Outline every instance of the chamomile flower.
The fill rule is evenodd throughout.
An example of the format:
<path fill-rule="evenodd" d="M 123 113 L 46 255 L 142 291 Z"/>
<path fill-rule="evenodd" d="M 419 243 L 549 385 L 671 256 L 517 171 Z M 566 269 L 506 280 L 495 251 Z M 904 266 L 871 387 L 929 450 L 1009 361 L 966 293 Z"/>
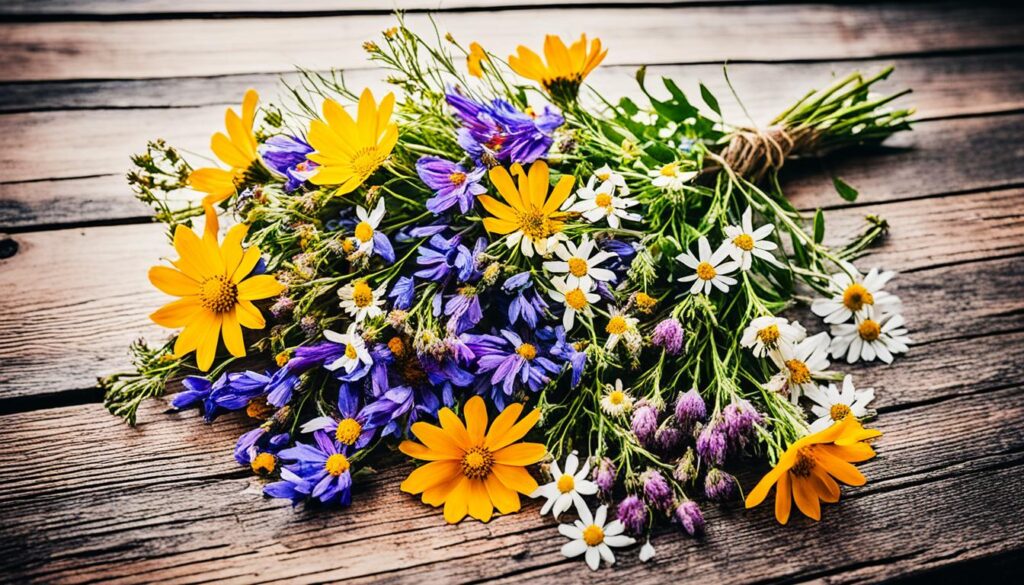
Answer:
<path fill-rule="evenodd" d="M 568 285 L 578 287 L 589 292 L 594 287 L 594 281 L 608 282 L 616 277 L 611 270 L 598 267 L 601 263 L 613 257 L 612 252 L 600 251 L 595 254 L 596 243 L 585 235 L 579 247 L 571 241 L 561 242 L 553 250 L 559 260 L 543 262 L 544 269 L 555 274 L 563 274 Z"/>
<path fill-rule="evenodd" d="M 584 219 L 590 223 L 596 223 L 603 218 L 612 229 L 620 228 L 621 220 L 638 221 L 642 219 L 640 215 L 627 211 L 627 209 L 639 204 L 638 200 L 628 197 L 628 190 L 621 176 L 609 172 L 608 179 L 597 184 L 593 176 L 587 185 L 577 190 L 575 201 L 566 207 L 566 211 L 580 213 Z"/>
<path fill-rule="evenodd" d="M 614 564 L 615 560 L 611 547 L 625 547 L 635 543 L 635 539 L 623 534 L 624 526 L 618 519 L 607 523 L 607 506 L 601 505 L 593 516 L 585 505 L 577 508 L 579 519 L 572 524 L 560 524 L 559 532 L 571 540 L 561 548 L 562 554 L 570 559 L 585 554 L 585 560 L 590 569 L 596 571 L 599 567 L 602 559 L 609 564 Z"/>
<path fill-rule="evenodd" d="M 577 286 L 569 285 L 563 277 L 555 277 L 551 281 L 555 288 L 549 291 L 551 298 L 558 302 L 563 304 L 565 311 L 563 317 L 563 325 L 566 330 L 571 330 L 575 322 L 575 318 L 578 313 L 591 317 L 592 313 L 591 305 L 599 301 L 600 297 L 596 294 L 583 289 Z"/>
<path fill-rule="evenodd" d="M 371 213 L 361 206 L 356 206 L 356 214 L 359 221 L 356 225 L 354 231 L 354 236 L 356 247 L 355 254 L 370 256 L 376 250 L 379 255 L 389 262 L 393 262 L 395 258 L 393 249 L 387 236 L 378 229 L 386 210 L 385 201 L 382 196 Z"/>
<path fill-rule="evenodd" d="M 362 363 L 368 366 L 372 365 L 372 358 L 361 335 L 356 331 L 356 323 L 352 323 L 344 335 L 327 329 L 323 333 L 324 337 L 330 341 L 344 346 L 344 354 L 329 364 L 325 365 L 325 369 L 333 371 L 343 367 L 347 374 L 351 374 Z"/>
<path fill-rule="evenodd" d="M 688 250 L 676 258 L 689 268 L 694 269 L 694 274 L 682 277 L 681 282 L 693 282 L 689 292 L 694 295 L 702 293 L 710 295 L 713 286 L 724 293 L 729 291 L 729 286 L 736 284 L 736 280 L 726 275 L 736 270 L 740 265 L 735 262 L 723 262 L 728 254 L 728 249 L 721 245 L 713 254 L 710 245 L 706 237 L 702 236 L 698 239 L 698 256 L 695 256 Z"/>
<path fill-rule="evenodd" d="M 601 409 L 610 416 L 615 417 L 619 417 L 623 416 L 631 411 L 633 406 L 633 398 L 628 392 L 623 389 L 623 385 L 621 379 L 616 379 L 614 387 L 610 385 L 606 385 L 606 392 L 600 401 Z"/>
<path fill-rule="evenodd" d="M 780 350 L 784 353 L 792 353 L 792 346 L 806 337 L 806 331 L 798 322 L 772 316 L 764 316 L 753 319 L 745 329 L 740 341 L 742 347 L 751 348 L 754 355 L 759 358 L 764 357 L 770 351 Z"/>
<path fill-rule="evenodd" d="M 679 162 L 673 162 L 663 166 L 657 170 L 648 171 L 648 176 L 652 177 L 652 184 L 655 186 L 667 191 L 680 191 L 684 185 L 696 177 L 698 173 L 694 171 L 681 171 Z"/>
<path fill-rule="evenodd" d="M 853 415 L 859 419 L 870 415 L 867 405 L 874 399 L 874 389 L 856 390 L 853 385 L 852 376 L 846 375 L 843 380 L 841 392 L 834 383 L 827 386 L 819 386 L 806 390 L 806 396 L 815 403 L 811 406 L 811 413 L 818 418 L 810 425 L 810 433 L 816 433 L 824 430 L 836 422 L 843 420 L 846 416 Z"/>
<path fill-rule="evenodd" d="M 610 350 L 614 349 L 621 339 L 626 338 L 628 343 L 630 337 L 636 338 L 640 336 L 637 327 L 638 319 L 634 317 L 629 316 L 617 309 L 612 309 L 610 313 L 610 318 L 605 328 L 608 338 L 605 345 L 605 349 Z"/>
<path fill-rule="evenodd" d="M 588 181 L 588 187 L 592 187 L 597 182 L 609 182 L 623 195 L 628 195 L 629 191 L 624 178 L 621 174 L 615 172 L 606 164 L 595 170 L 593 175 Z"/>
<path fill-rule="evenodd" d="M 766 239 L 774 229 L 774 224 L 766 224 L 754 229 L 752 225 L 752 211 L 748 205 L 742 216 L 741 226 L 726 226 L 724 230 L 729 240 L 724 244 L 733 260 L 739 262 L 741 270 L 747 271 L 751 266 L 753 257 L 759 258 L 775 265 L 781 265 L 770 251 L 778 248 L 776 244 Z"/>
<path fill-rule="evenodd" d="M 382 285 L 376 289 L 371 288 L 366 279 L 347 284 L 337 292 L 341 300 L 340 307 L 348 314 L 353 317 L 356 323 L 361 323 L 368 318 L 373 318 L 383 315 L 381 307 L 384 303 L 384 298 L 386 285 Z"/>
<path fill-rule="evenodd" d="M 845 355 L 846 361 L 852 364 L 859 360 L 872 361 L 877 358 L 888 364 L 893 362 L 893 354 L 904 353 L 909 350 L 908 343 L 912 341 L 907 335 L 904 318 L 899 313 L 879 313 L 869 308 L 862 318 L 857 318 L 854 323 L 835 324 L 831 327 L 833 337 L 830 349 L 834 358 L 839 359 Z"/>
<path fill-rule="evenodd" d="M 825 377 L 825 373 L 830 365 L 828 357 L 830 339 L 827 333 L 823 332 L 805 339 L 794 345 L 788 352 L 769 352 L 770 357 L 780 370 L 780 374 L 773 378 L 774 384 L 778 392 L 783 389 L 778 381 L 784 379 L 789 392 L 792 404 L 797 404 L 800 394 L 815 386 L 813 379 Z"/>
<path fill-rule="evenodd" d="M 564 470 L 559 468 L 557 461 L 553 461 L 550 466 L 552 481 L 539 487 L 530 494 L 531 498 L 543 497 L 547 499 L 540 512 L 542 516 L 550 511 L 555 519 L 575 505 L 577 511 L 586 509 L 586 504 L 583 497 L 597 494 L 598 486 L 587 478 L 591 469 L 589 462 L 584 462 L 583 467 L 579 469 L 579 459 L 575 450 L 566 458 Z"/>
<path fill-rule="evenodd" d="M 829 290 L 833 293 L 833 297 L 814 299 L 811 308 L 813 313 L 823 318 L 826 323 L 834 324 L 847 322 L 854 316 L 862 319 L 869 306 L 880 312 L 893 312 L 899 310 L 900 302 L 898 297 L 882 289 L 896 273 L 891 271 L 880 272 L 878 268 L 872 268 L 866 277 L 853 270 L 853 276 L 843 273 L 833 275 L 829 283 Z"/>

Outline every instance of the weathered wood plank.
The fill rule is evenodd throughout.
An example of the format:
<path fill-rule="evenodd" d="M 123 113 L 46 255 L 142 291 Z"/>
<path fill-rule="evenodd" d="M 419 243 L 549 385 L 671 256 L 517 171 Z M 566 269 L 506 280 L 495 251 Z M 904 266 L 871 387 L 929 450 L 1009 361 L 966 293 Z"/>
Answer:
<path fill-rule="evenodd" d="M 520 10 L 485 13 L 446 13 L 436 16 L 441 28 L 468 42 L 487 30 L 487 47 L 503 55 L 520 42 L 532 42 L 521 35 L 541 18 L 551 34 L 572 35 L 585 31 L 602 38 L 612 49 L 607 64 L 805 60 L 810 56 L 817 60 L 861 58 L 939 51 L 987 50 L 1022 46 L 1019 32 L 1024 12 L 1018 8 L 974 6 L 895 4 L 865 7 L 817 6 L 737 6 L 719 7 L 527 11 Z M 295 63 L 314 69 L 367 67 L 364 55 L 352 49 L 374 33 L 394 24 L 390 15 L 315 18 L 57 23 L 8 25 L 0 38 L 0 70 L 3 80 L 93 79 L 203 76 L 289 70 Z M 419 30 L 432 30 L 425 14 L 408 15 L 409 25 Z M 302 37 L 316 42 L 287 42 Z M 620 26 L 627 18 L 631 26 Z"/>
<path fill-rule="evenodd" d="M 137 225 L 29 233 L 13 235 L 21 250 L 12 258 L 0 262 L 5 277 L 0 293 L 0 360 L 6 365 L 0 373 L 0 398 L 10 398 L 91 387 L 96 375 L 125 367 L 127 343 L 141 335 L 158 342 L 168 333 L 148 322 L 147 315 L 167 300 L 146 281 L 146 270 L 170 250 L 156 225 Z M 886 241 L 859 264 L 918 272 L 903 275 L 896 284 L 908 303 L 908 318 L 917 342 L 955 337 L 968 328 L 981 333 L 1022 327 L 1024 314 L 1016 286 L 1022 273 L 1019 257 L 984 263 L 987 257 L 1020 254 L 1024 249 L 1024 217 L 998 211 L 1019 206 L 1024 198 L 1024 191 L 1016 189 L 921 201 L 907 201 L 827 213 L 828 238 L 857 232 L 866 212 L 878 213 L 892 221 L 893 229 Z M 965 310 L 948 310 L 951 299 L 975 299 Z M 929 271 L 926 266 L 956 264 Z M 985 278 L 977 278 L 980 266 L 985 266 Z"/>

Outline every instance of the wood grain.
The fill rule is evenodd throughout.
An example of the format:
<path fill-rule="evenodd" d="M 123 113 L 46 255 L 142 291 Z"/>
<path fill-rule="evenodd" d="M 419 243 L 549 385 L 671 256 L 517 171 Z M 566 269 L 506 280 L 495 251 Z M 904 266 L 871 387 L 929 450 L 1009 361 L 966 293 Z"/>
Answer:
<path fill-rule="evenodd" d="M 1020 33 L 1024 9 L 986 6 L 893 4 L 862 6 L 749 6 L 527 11 L 520 10 L 485 13 L 445 13 L 436 16 L 440 27 L 467 43 L 486 32 L 488 49 L 505 55 L 519 43 L 532 43 L 523 33 L 542 21 L 547 33 L 577 36 L 582 30 L 599 37 L 612 48 L 606 64 L 649 64 L 736 61 L 773 61 L 845 59 L 903 55 L 933 51 L 987 50 L 1022 46 Z M 4 27 L 0 36 L 0 80 L 111 79 L 201 76 L 289 71 L 296 63 L 312 69 L 354 69 L 366 67 L 365 55 L 354 48 L 395 22 L 389 15 L 345 17 L 166 21 L 134 21 L 12 24 Z M 408 15 L 409 26 L 421 31 L 432 31 L 426 14 Z M 316 42 L 288 42 L 302 37 Z"/>

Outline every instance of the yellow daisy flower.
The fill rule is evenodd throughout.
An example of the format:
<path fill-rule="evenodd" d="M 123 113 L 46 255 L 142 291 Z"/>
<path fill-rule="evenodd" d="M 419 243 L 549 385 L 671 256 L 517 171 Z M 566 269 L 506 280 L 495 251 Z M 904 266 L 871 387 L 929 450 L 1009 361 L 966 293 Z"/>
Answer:
<path fill-rule="evenodd" d="M 338 185 L 335 194 L 342 195 L 352 192 L 366 181 L 387 159 L 398 140 L 398 125 L 390 121 L 395 101 L 394 93 L 387 94 L 378 106 L 370 89 L 364 89 L 359 102 L 356 121 L 334 100 L 325 100 L 323 107 L 324 121 L 312 120 L 307 139 L 315 151 L 306 158 L 320 164 L 318 172 L 309 179 L 315 185 Z"/>
<path fill-rule="evenodd" d="M 473 396 L 464 406 L 465 424 L 447 407 L 438 412 L 440 427 L 423 422 L 413 423 L 411 431 L 424 444 L 408 441 L 400 443 L 400 450 L 408 456 L 429 462 L 412 472 L 401 485 L 402 490 L 411 494 L 422 494 L 422 501 L 435 507 L 444 505 L 444 518 L 453 525 L 463 519 L 467 514 L 484 522 L 490 521 L 495 507 L 502 514 L 517 512 L 520 508 L 519 494 L 528 495 L 537 489 L 537 483 L 524 467 L 542 460 L 546 452 L 545 445 L 537 443 L 517 443 L 539 420 L 540 413 L 537 408 L 516 422 L 523 409 L 522 404 L 510 404 L 497 416 L 487 432 L 488 418 L 485 403 L 481 397 Z"/>
<path fill-rule="evenodd" d="M 247 354 L 241 328 L 262 329 L 266 321 L 251 301 L 272 297 L 281 293 L 284 288 L 272 275 L 248 276 L 260 259 L 260 252 L 256 247 L 243 248 L 241 244 L 249 226 L 239 224 L 231 228 L 219 246 L 213 233 L 209 232 L 201 239 L 189 228 L 178 224 L 174 236 L 174 246 L 180 257 L 171 263 L 176 267 L 155 266 L 150 269 L 149 278 L 152 284 L 165 293 L 182 298 L 166 305 L 149 316 L 155 323 L 168 328 L 184 328 L 175 342 L 174 354 L 177 358 L 195 350 L 197 366 L 205 372 L 211 367 L 222 331 L 225 346 L 233 356 L 242 357 Z"/>
<path fill-rule="evenodd" d="M 566 239 L 563 233 L 565 213 L 558 211 L 569 195 L 575 179 L 570 175 L 563 175 L 548 197 L 549 181 L 549 169 L 546 162 L 539 160 L 531 165 L 528 175 L 518 163 L 512 165 L 511 170 L 518 180 L 518 189 L 507 170 L 499 166 L 493 167 L 489 172 L 489 177 L 506 203 L 501 202 L 488 195 L 480 195 L 479 199 L 484 208 L 495 217 L 483 218 L 483 225 L 489 232 L 500 235 L 507 235 L 507 245 L 511 248 L 519 245 L 525 257 L 533 257 L 534 251 L 545 256 L 558 241 Z"/>
<path fill-rule="evenodd" d="M 207 167 L 194 170 L 188 178 L 189 185 L 194 189 L 207 194 L 202 201 L 206 214 L 206 231 L 216 234 L 218 229 L 218 219 L 212 206 L 236 193 L 238 184 L 242 181 L 254 162 L 258 160 L 257 143 L 253 129 L 258 93 L 250 88 L 245 94 L 242 104 L 242 113 L 240 117 L 231 107 L 226 110 L 225 119 L 226 134 L 219 132 L 213 135 L 211 141 L 211 148 L 217 158 L 230 167 L 229 171 L 216 167 Z"/>
<path fill-rule="evenodd" d="M 470 50 L 467 56 L 467 68 L 470 75 L 479 78 L 483 77 L 483 72 L 482 63 L 489 60 L 482 46 L 476 42 L 472 42 L 469 46 Z"/>
<path fill-rule="evenodd" d="M 587 36 L 583 34 L 580 39 L 568 47 L 557 35 L 546 35 L 544 46 L 545 61 L 533 51 L 521 45 L 517 49 L 517 55 L 509 56 L 508 64 L 517 73 L 527 78 L 539 82 L 550 95 L 557 100 L 566 101 L 574 99 L 584 78 L 598 66 L 607 54 L 607 50 L 602 51 L 601 40 L 594 38 L 588 49 Z"/>
<path fill-rule="evenodd" d="M 852 463 L 863 462 L 875 456 L 875 451 L 864 440 L 880 436 L 881 431 L 863 428 L 854 416 L 848 416 L 823 431 L 807 436 L 793 443 L 780 458 L 776 467 L 766 474 L 746 498 L 746 507 L 750 508 L 758 505 L 765 499 L 772 486 L 776 485 L 775 516 L 781 524 L 787 524 L 794 499 L 799 510 L 816 521 L 820 519 L 820 501 L 834 503 L 839 500 L 840 491 L 836 480 L 852 486 L 864 485 L 867 480 Z"/>

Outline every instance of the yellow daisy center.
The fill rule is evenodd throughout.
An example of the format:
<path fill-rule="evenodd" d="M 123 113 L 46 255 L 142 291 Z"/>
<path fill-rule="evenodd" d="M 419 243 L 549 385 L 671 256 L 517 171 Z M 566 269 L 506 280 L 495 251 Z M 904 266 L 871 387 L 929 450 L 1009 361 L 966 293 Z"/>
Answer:
<path fill-rule="evenodd" d="M 696 270 L 697 276 L 701 279 L 706 281 L 711 280 L 718 274 L 715 269 L 709 262 L 700 262 Z"/>
<path fill-rule="evenodd" d="M 757 331 L 757 336 L 762 343 L 767 346 L 771 346 L 775 344 L 780 337 L 780 332 L 778 326 L 773 324 Z"/>
<path fill-rule="evenodd" d="M 874 341 L 878 339 L 881 333 L 881 328 L 878 322 L 871 319 L 866 319 L 860 323 L 858 327 L 858 332 L 861 338 L 866 341 Z"/>
<path fill-rule="evenodd" d="M 628 328 L 628 323 L 624 317 L 618 315 L 611 317 L 606 327 L 606 333 L 614 335 L 622 335 Z"/>
<path fill-rule="evenodd" d="M 360 242 L 364 243 L 368 242 L 372 239 L 374 232 L 373 226 L 364 221 L 357 224 L 355 231 L 355 236 Z"/>
<path fill-rule="evenodd" d="M 601 173 L 597 173 L 596 176 L 600 181 L 605 181 L 609 179 L 611 175 L 610 172 L 605 172 Z"/>
<path fill-rule="evenodd" d="M 563 474 L 559 479 L 557 483 L 557 487 L 560 493 L 566 493 L 570 492 L 574 489 L 575 485 L 575 480 L 573 476 L 568 474 Z"/>
<path fill-rule="evenodd" d="M 830 416 L 832 420 L 837 421 L 841 421 L 852 412 L 849 406 L 845 404 L 834 404 L 830 409 Z"/>
<path fill-rule="evenodd" d="M 602 528 L 593 524 L 586 527 L 583 531 L 583 540 L 589 546 L 596 546 L 602 543 L 604 539 L 604 532 Z"/>
<path fill-rule="evenodd" d="M 619 390 L 615 390 L 609 393 L 609 399 L 610 403 L 617 406 L 623 404 L 625 401 L 626 397 L 624 392 Z"/>
<path fill-rule="evenodd" d="M 219 275 L 204 280 L 200 287 L 199 300 L 203 308 L 216 313 L 221 313 L 229 311 L 237 304 L 238 296 L 237 286 L 226 276 Z"/>
<path fill-rule="evenodd" d="M 612 196 L 609 194 L 604 192 L 596 194 L 595 199 L 595 204 L 600 207 L 604 208 L 608 208 L 612 206 L 613 200 Z"/>
<path fill-rule="evenodd" d="M 802 478 L 809 477 L 816 464 L 816 459 L 811 447 L 803 447 L 798 450 L 796 461 L 790 470 L 795 475 Z"/>
<path fill-rule="evenodd" d="M 479 446 L 467 450 L 461 461 L 463 474 L 470 479 L 484 479 L 490 475 L 494 460 L 492 453 L 485 447 Z"/>
<path fill-rule="evenodd" d="M 678 163 L 671 163 L 661 168 L 660 173 L 662 176 L 671 177 L 676 177 L 678 173 Z"/>
<path fill-rule="evenodd" d="M 354 284 L 352 295 L 353 302 L 357 307 L 362 308 L 369 306 L 373 301 L 373 291 L 365 281 L 360 281 Z"/>
<path fill-rule="evenodd" d="M 251 460 L 251 468 L 253 472 L 262 475 L 270 474 L 275 470 L 276 464 L 276 457 L 269 453 L 264 452 L 257 455 Z"/>
<path fill-rule="evenodd" d="M 560 230 L 558 225 L 549 218 L 542 210 L 535 208 L 531 208 L 528 210 L 519 212 L 519 228 L 526 237 L 531 240 L 544 240 Z"/>
<path fill-rule="evenodd" d="M 345 455 L 339 453 L 329 456 L 325 464 L 326 471 L 331 475 L 336 477 L 339 476 L 345 472 L 350 468 L 350 463 Z"/>
<path fill-rule="evenodd" d="M 640 310 L 646 312 L 652 309 L 657 304 L 657 300 L 644 292 L 638 292 L 635 298 L 635 302 Z"/>
<path fill-rule="evenodd" d="M 351 360 L 357 358 L 358 352 L 354 344 L 347 344 L 345 350 L 345 357 Z"/>
<path fill-rule="evenodd" d="M 361 183 L 383 164 L 387 157 L 387 153 L 383 152 L 376 146 L 369 146 L 358 150 L 351 159 L 351 165 L 353 174 L 359 177 Z"/>
<path fill-rule="evenodd" d="M 865 304 L 872 305 L 874 301 L 873 296 L 862 284 L 854 283 L 846 288 L 843 295 L 843 304 L 850 310 L 855 312 L 860 311 Z"/>
<path fill-rule="evenodd" d="M 577 311 L 581 310 L 587 306 L 587 300 L 584 292 L 580 288 L 575 288 L 565 293 L 565 303 L 571 308 Z"/>
<path fill-rule="evenodd" d="M 744 251 L 751 251 L 754 247 L 754 240 L 750 235 L 746 234 L 742 234 L 733 239 L 733 243 L 739 248 Z"/>
<path fill-rule="evenodd" d="M 338 441 L 346 445 L 353 445 L 359 437 L 362 431 L 362 426 L 359 422 L 352 418 L 347 418 L 339 422 L 335 433 Z"/>
<path fill-rule="evenodd" d="M 257 419 L 267 419 L 274 413 L 275 409 L 274 407 L 268 404 L 265 397 L 258 397 L 251 400 L 246 407 L 246 413 L 250 418 Z"/>
<path fill-rule="evenodd" d="M 583 277 L 588 273 L 589 267 L 588 263 L 584 259 L 577 257 L 570 257 L 567 262 L 570 274 L 576 277 Z"/>
<path fill-rule="evenodd" d="M 390 351 L 397 357 L 402 357 L 405 351 L 405 345 L 402 339 L 398 337 L 393 337 L 388 341 L 387 345 Z"/>
<path fill-rule="evenodd" d="M 786 367 L 790 370 L 790 380 L 795 384 L 804 384 L 810 382 L 811 376 L 809 369 L 805 363 L 796 359 L 790 359 L 785 362 Z"/>
<path fill-rule="evenodd" d="M 343 251 L 347 254 L 351 253 L 355 248 L 355 242 L 351 239 L 347 238 L 342 241 L 342 247 Z"/>
<path fill-rule="evenodd" d="M 462 172 L 454 172 L 449 175 L 449 180 L 452 185 L 460 185 L 464 183 L 466 179 L 466 174 Z"/>
<path fill-rule="evenodd" d="M 534 359 L 536 357 L 537 351 L 534 345 L 529 343 L 523 343 L 516 348 L 516 353 L 520 356 L 529 361 Z"/>

